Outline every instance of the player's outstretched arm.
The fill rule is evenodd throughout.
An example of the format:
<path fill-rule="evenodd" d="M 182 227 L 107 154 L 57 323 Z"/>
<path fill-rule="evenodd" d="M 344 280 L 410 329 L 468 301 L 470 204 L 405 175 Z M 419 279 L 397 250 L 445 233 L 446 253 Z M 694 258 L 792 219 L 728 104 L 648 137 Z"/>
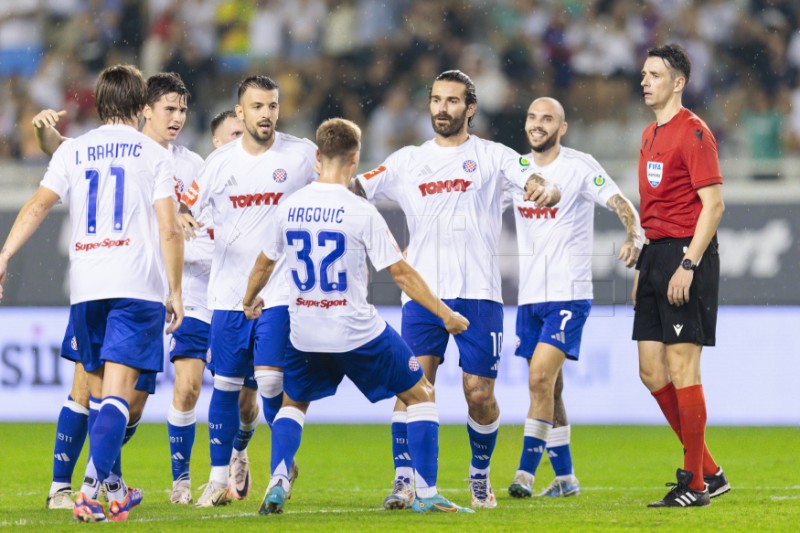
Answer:
<path fill-rule="evenodd" d="M 61 117 L 66 116 L 67 112 L 65 110 L 57 111 L 50 109 L 46 109 L 41 111 L 33 117 L 32 122 L 37 143 L 40 149 L 50 157 L 56 150 L 67 139 L 55 128 Z"/>
<path fill-rule="evenodd" d="M 523 198 L 526 201 L 532 201 L 539 207 L 549 207 L 553 206 L 559 202 L 561 198 L 561 191 L 555 184 L 547 180 L 539 174 L 533 174 L 528 179 L 525 185 L 525 190 Z"/>
<path fill-rule="evenodd" d="M 607 207 L 616 213 L 626 230 L 626 239 L 622 246 L 618 255 L 618 259 L 624 263 L 628 269 L 633 267 L 636 263 L 643 244 L 643 238 L 638 213 L 631 202 L 623 194 L 616 194 L 607 201 Z"/>
<path fill-rule="evenodd" d="M 173 198 L 162 198 L 155 201 L 154 205 L 159 225 L 161 248 L 170 292 L 167 298 L 167 320 L 170 324 L 166 333 L 171 333 L 178 329 L 184 317 L 184 311 L 182 299 L 182 280 L 184 248 L 184 242 L 182 236 L 182 231 L 177 220 L 177 207 Z"/>
<path fill-rule="evenodd" d="M 0 252 L 0 301 L 2 301 L 2 288 L 6 279 L 8 262 L 21 248 L 35 232 L 50 210 L 59 200 L 57 193 L 45 187 L 40 187 L 21 209 Z"/>
<path fill-rule="evenodd" d="M 459 334 L 468 328 L 469 322 L 466 318 L 451 309 L 442 301 L 434 295 L 419 273 L 404 260 L 400 260 L 387 268 L 397 285 L 412 299 L 440 318 L 443 322 L 448 332 L 452 334 Z"/>
<path fill-rule="evenodd" d="M 245 315 L 248 319 L 254 319 L 260 316 L 263 308 L 264 302 L 258 295 L 266 285 L 271 276 L 275 266 L 276 262 L 270 259 L 262 252 L 260 252 L 252 269 L 249 277 L 247 287 L 243 301 L 243 307 Z"/>

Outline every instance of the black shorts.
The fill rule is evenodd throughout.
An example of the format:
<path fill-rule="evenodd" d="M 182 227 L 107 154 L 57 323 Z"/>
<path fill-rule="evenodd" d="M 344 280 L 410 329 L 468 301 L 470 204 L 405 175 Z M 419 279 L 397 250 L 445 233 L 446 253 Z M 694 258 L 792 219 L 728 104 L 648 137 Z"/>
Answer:
<path fill-rule="evenodd" d="M 653 240 L 643 248 L 637 267 L 639 273 L 633 331 L 633 340 L 656 341 L 667 344 L 689 342 L 707 346 L 714 346 L 718 307 L 720 267 L 717 238 L 715 236 L 704 253 L 695 272 L 689 292 L 689 302 L 681 306 L 675 306 L 668 303 L 667 294 L 669 282 L 682 261 L 691 238 Z"/>

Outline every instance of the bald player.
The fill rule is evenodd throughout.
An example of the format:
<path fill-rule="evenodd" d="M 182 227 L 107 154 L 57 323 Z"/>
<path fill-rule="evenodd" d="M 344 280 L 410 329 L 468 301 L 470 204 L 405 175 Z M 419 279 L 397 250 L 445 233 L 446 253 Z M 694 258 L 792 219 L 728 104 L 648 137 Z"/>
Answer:
<path fill-rule="evenodd" d="M 592 305 L 592 272 L 594 205 L 599 204 L 615 212 L 627 231 L 617 258 L 629 268 L 635 265 L 642 243 L 638 214 L 613 181 L 591 155 L 560 145 L 568 128 L 563 107 L 556 99 L 544 97 L 533 100 L 527 112 L 525 131 L 532 151 L 524 164 L 531 166 L 530 171 L 557 185 L 561 191 L 561 199 L 555 206 L 543 209 L 523 199 L 522 192 L 511 193 L 506 199 L 513 203 L 519 251 L 520 279 L 516 327 L 517 341 L 516 355 L 525 358 L 529 365 L 530 406 L 525 423 L 523 447 L 519 467 L 508 492 L 515 498 L 531 497 L 535 471 L 546 450 L 557 477 L 539 496 L 559 497 L 577 495 L 581 489 L 573 470 L 570 446 L 570 431 L 561 392 L 563 386 L 561 369 L 566 358 L 578 362 L 582 331 Z"/>

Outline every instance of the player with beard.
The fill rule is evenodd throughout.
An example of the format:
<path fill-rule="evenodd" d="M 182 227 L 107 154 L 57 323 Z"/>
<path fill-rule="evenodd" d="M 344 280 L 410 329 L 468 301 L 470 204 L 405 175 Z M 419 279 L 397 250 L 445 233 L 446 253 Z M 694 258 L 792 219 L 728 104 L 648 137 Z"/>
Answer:
<path fill-rule="evenodd" d="M 464 393 L 468 407 L 467 430 L 473 456 L 468 472 L 472 507 L 493 508 L 497 505 L 489 480 L 489 466 L 499 427 L 499 409 L 493 392 L 502 345 L 503 313 L 499 271 L 497 261 L 504 188 L 511 186 L 527 190 L 524 197 L 541 206 L 554 204 L 559 198 L 558 189 L 521 165 L 519 154 L 505 146 L 468 134 L 468 127 L 478 107 L 474 82 L 460 70 L 442 72 L 434 81 L 429 94 L 429 107 L 435 138 L 419 146 L 405 147 L 389 156 L 381 166 L 355 179 L 354 188 L 371 200 L 387 199 L 397 202 L 405 213 L 410 233 L 408 261 L 421 275 L 437 296 L 470 321 L 472 328 L 454 338 L 459 351 Z M 427 379 L 433 384 L 450 336 L 439 318 L 403 294 L 402 336 L 419 360 Z M 406 406 L 398 399 L 392 418 L 393 453 L 396 475 L 392 492 L 384 501 L 385 509 L 404 509 L 412 506 L 414 495 L 412 463 L 408 447 Z"/>
<path fill-rule="evenodd" d="M 215 244 L 209 284 L 209 306 L 212 311 L 210 342 L 211 360 L 215 370 L 214 385 L 209 411 L 209 427 L 211 466 L 209 484 L 195 506 L 208 507 L 228 504 L 234 492 L 229 485 L 228 468 L 239 423 L 239 393 L 246 377 L 254 373 L 262 400 L 264 416 L 270 427 L 281 404 L 283 387 L 283 360 L 289 332 L 288 294 L 283 261 L 279 262 L 276 273 L 260 295 L 266 303 L 264 313 L 254 324 L 245 317 L 242 305 L 250 270 L 259 253 L 258 243 L 265 241 L 268 221 L 281 201 L 315 179 L 316 147 L 312 142 L 275 131 L 279 115 L 279 86 L 267 76 L 251 76 L 239 83 L 236 113 L 245 123 L 242 137 L 218 149 L 208 157 L 196 180 L 183 195 L 182 201 L 196 216 L 209 206 L 215 229 Z"/>
<path fill-rule="evenodd" d="M 322 123 L 316 133 L 320 178 L 295 194 L 280 206 L 271 222 L 272 236 L 266 240 L 250 275 L 244 302 L 245 314 L 253 319 L 259 316 L 263 302 L 257 295 L 267 282 L 278 259 L 284 256 L 291 275 L 291 333 L 286 358 L 284 401 L 273 426 L 271 468 L 272 476 L 259 514 L 283 513 L 288 481 L 288 467 L 299 449 L 306 413 L 311 402 L 333 395 L 344 376 L 348 377 L 372 403 L 396 395 L 408 404 L 408 432 L 417 480 L 417 498 L 412 506 L 416 513 L 470 513 L 475 511 L 457 506 L 439 494 L 437 488 L 439 437 L 438 413 L 433 401 L 433 390 L 408 347 L 367 301 L 369 281 L 367 257 L 377 270 L 386 269 L 401 288 L 423 306 L 441 318 L 449 332 L 457 336 L 469 326 L 468 322 L 435 297 L 420 276 L 404 260 L 400 249 L 376 207 L 345 189 L 359 165 L 360 129 L 351 121 L 335 118 Z"/>
<path fill-rule="evenodd" d="M 561 191 L 561 200 L 551 209 L 543 210 L 524 200 L 519 193 L 509 194 L 507 199 L 513 203 L 519 252 L 520 280 L 516 326 L 517 340 L 516 355 L 526 358 L 529 368 L 530 405 L 525 422 L 522 452 L 518 470 L 509 490 L 510 495 L 517 498 L 530 497 L 537 467 L 546 450 L 557 477 L 539 496 L 561 497 L 580 494 L 580 486 L 573 469 L 570 445 L 570 428 L 561 394 L 563 386 L 562 369 L 565 359 L 578 361 L 582 331 L 592 305 L 592 273 L 594 206 L 599 204 L 615 212 L 626 230 L 626 237 L 617 257 L 629 268 L 634 266 L 643 243 L 637 211 L 601 166 L 588 154 L 560 145 L 568 127 L 563 107 L 556 99 L 544 97 L 534 100 L 528 108 L 525 129 L 531 152 L 525 162 L 531 170 L 558 185 Z"/>

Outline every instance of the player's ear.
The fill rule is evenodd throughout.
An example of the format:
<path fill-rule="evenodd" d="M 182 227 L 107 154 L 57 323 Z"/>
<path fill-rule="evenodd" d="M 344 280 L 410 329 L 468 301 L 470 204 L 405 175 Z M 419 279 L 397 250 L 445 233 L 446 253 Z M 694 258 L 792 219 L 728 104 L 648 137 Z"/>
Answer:
<path fill-rule="evenodd" d="M 234 108 L 234 110 L 238 118 L 243 121 L 244 119 L 242 106 L 240 104 L 236 104 Z"/>
<path fill-rule="evenodd" d="M 152 109 L 149 105 L 145 105 L 142 110 L 142 116 L 143 116 L 145 120 L 147 120 L 151 119 L 152 115 Z"/>

